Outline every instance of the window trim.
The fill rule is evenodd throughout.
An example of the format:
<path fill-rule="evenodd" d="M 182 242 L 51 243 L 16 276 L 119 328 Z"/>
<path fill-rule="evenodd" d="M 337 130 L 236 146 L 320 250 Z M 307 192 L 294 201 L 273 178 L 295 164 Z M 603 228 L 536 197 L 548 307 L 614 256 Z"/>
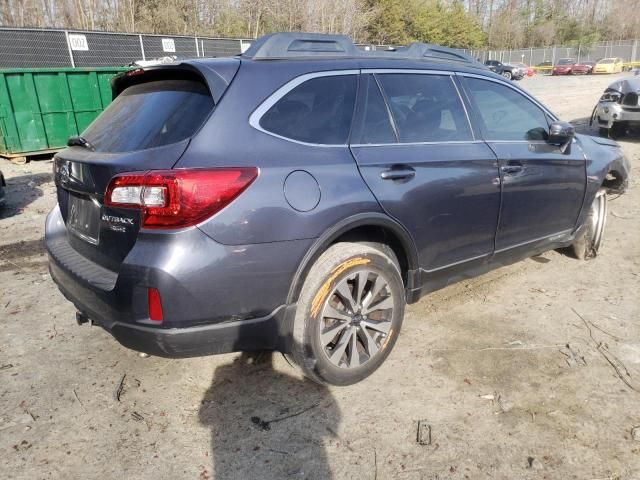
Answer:
<path fill-rule="evenodd" d="M 462 72 L 455 72 L 456 76 L 464 78 L 466 77 L 488 81 L 500 84 L 513 90 L 532 102 L 544 112 L 548 125 L 550 124 L 549 119 L 555 122 L 559 120 L 557 116 L 537 100 L 525 91 L 514 86 L 502 80 L 487 76 Z M 532 144 L 546 144 L 546 140 L 492 140 L 486 139 L 486 133 L 480 119 L 476 117 L 475 122 L 478 123 L 478 128 L 484 141 L 488 143 L 501 143 Z M 470 95 L 469 89 L 465 82 L 462 82 L 467 97 L 470 105 L 473 109 L 475 117 L 479 115 L 479 112 L 476 112 L 477 107 Z"/>
<path fill-rule="evenodd" d="M 322 144 L 306 142 L 286 137 L 264 129 L 260 124 L 262 117 L 281 99 L 295 88 L 309 80 L 323 77 L 359 75 L 361 70 L 353 69 L 346 70 L 334 70 L 314 72 L 301 75 L 289 81 L 275 91 L 252 112 L 249 118 L 249 123 L 252 127 L 261 132 L 277 138 L 301 145 L 332 148 L 341 147 L 348 147 L 349 136 L 344 144 Z M 357 101 L 357 84 L 356 86 L 356 103 L 354 103 L 354 113 Z M 353 123 L 353 112 L 352 114 L 352 125 Z"/>
<path fill-rule="evenodd" d="M 373 74 L 385 102 L 397 140 L 395 143 L 372 144 L 359 144 L 351 143 L 350 147 L 376 147 L 409 145 L 407 146 L 426 145 L 461 144 L 483 143 L 484 142 L 476 136 L 476 130 L 472 121 L 465 101 L 462 97 L 462 93 L 455 79 L 458 72 L 442 70 L 436 70 L 375 68 L 373 69 L 362 69 L 360 74 Z M 401 142 L 395 120 L 389 104 L 389 100 L 385 91 L 377 76 L 385 74 L 409 74 L 432 75 L 445 76 L 449 78 L 458 96 L 459 101 L 462 105 L 472 138 L 468 140 L 429 141 L 425 142 Z"/>

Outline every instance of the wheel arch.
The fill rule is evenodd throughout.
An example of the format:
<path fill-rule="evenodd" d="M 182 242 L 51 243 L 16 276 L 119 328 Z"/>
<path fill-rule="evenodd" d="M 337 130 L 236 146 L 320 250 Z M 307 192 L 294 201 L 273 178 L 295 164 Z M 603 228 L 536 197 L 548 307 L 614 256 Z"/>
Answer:
<path fill-rule="evenodd" d="M 399 259 L 405 290 L 419 288 L 419 268 L 417 251 L 411 236 L 401 224 L 386 215 L 379 213 L 365 213 L 348 217 L 335 224 L 316 240 L 304 256 L 297 269 L 292 280 L 287 299 L 287 305 L 296 302 L 308 273 L 314 263 L 327 248 L 340 241 L 364 241 L 386 243 L 393 251 Z"/>

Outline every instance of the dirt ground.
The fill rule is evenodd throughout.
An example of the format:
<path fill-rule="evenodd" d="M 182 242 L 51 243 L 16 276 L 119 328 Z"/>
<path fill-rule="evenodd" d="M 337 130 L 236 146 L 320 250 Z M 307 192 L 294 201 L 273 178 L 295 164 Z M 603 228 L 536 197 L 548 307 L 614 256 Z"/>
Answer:
<path fill-rule="evenodd" d="M 254 360 L 235 354 L 184 360 L 145 358 L 119 345 L 102 329 L 76 326 L 73 306 L 64 299 L 50 279 L 42 243 L 45 215 L 56 203 L 48 160 L 18 166 L 0 160 L 8 185 L 7 204 L 0 214 L 0 478 L 5 479 L 351 479 L 640 479 L 640 438 L 632 437 L 632 428 L 640 425 L 640 190 L 634 178 L 629 193 L 611 202 L 604 247 L 597 259 L 584 263 L 554 251 L 437 292 L 408 307 L 402 333 L 388 360 L 370 379 L 348 388 L 324 388 L 302 378 L 280 355 Z M 575 120 L 583 131 L 594 103 L 613 76 L 535 77 L 521 83 L 566 120 Z M 621 143 L 636 172 L 640 159 L 640 139 L 626 138 Z M 417 425 L 422 419 L 431 426 L 431 444 L 417 444 Z"/>

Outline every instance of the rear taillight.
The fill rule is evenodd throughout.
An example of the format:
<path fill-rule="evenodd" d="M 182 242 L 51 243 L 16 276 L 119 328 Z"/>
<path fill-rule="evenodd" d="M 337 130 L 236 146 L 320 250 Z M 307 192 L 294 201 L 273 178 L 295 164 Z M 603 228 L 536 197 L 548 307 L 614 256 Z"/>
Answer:
<path fill-rule="evenodd" d="M 197 224 L 216 213 L 233 201 L 239 195 L 254 181 L 258 174 L 257 168 L 188 169 L 162 170 L 119 174 L 113 177 L 105 193 L 104 205 L 121 208 L 133 208 L 141 210 L 141 226 L 145 228 L 181 228 Z"/>

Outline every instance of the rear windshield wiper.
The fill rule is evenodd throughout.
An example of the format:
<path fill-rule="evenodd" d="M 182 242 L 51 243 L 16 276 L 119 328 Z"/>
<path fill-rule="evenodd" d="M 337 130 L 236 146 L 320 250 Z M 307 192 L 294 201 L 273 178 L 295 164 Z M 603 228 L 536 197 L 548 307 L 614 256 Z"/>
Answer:
<path fill-rule="evenodd" d="M 67 142 L 67 146 L 80 146 L 84 148 L 86 148 L 92 151 L 95 151 L 95 148 L 92 143 L 91 143 L 83 137 L 81 136 L 73 136 L 69 138 Z"/>

